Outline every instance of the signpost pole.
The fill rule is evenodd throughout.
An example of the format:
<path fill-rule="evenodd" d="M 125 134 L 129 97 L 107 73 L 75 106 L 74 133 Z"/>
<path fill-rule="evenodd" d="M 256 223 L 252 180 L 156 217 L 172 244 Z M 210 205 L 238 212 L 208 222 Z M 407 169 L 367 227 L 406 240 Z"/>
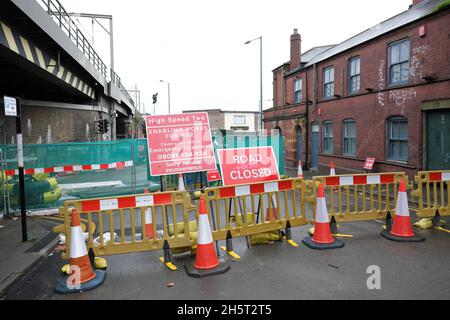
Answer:
<path fill-rule="evenodd" d="M 18 163 L 19 179 L 20 201 L 21 214 L 22 232 L 22 241 L 24 242 L 28 241 L 27 228 L 26 206 L 25 189 L 24 171 L 23 148 L 22 130 L 21 123 L 21 109 L 20 98 L 16 98 L 17 104 L 16 130 L 17 134 L 17 145 Z"/>

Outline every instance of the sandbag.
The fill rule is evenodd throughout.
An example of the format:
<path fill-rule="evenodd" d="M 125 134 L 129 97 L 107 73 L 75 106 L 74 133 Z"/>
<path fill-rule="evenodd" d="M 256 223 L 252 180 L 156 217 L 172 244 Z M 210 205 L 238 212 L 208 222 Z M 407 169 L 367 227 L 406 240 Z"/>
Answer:
<path fill-rule="evenodd" d="M 281 240 L 280 235 L 278 230 L 274 231 L 269 232 L 252 235 L 250 237 L 250 241 L 251 245 L 267 244 L 270 242 L 277 241 Z"/>
<path fill-rule="evenodd" d="M 197 231 L 198 226 L 197 225 L 197 221 L 189 221 L 189 228 L 190 232 Z M 177 223 L 177 228 L 178 234 L 180 234 L 184 233 L 184 222 L 179 222 L 181 223 Z M 174 234 L 174 228 L 173 224 L 170 224 L 169 227 L 169 233 L 172 237 Z"/>

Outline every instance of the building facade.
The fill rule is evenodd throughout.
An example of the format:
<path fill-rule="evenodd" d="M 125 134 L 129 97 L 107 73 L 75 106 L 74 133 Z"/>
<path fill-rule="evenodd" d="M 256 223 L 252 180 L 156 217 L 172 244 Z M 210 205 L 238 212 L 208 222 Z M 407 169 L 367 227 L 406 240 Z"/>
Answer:
<path fill-rule="evenodd" d="M 408 10 L 339 44 L 314 48 L 302 54 L 300 34 L 295 30 L 291 37 L 291 54 L 290 61 L 273 70 L 274 106 L 264 112 L 265 129 L 279 129 L 286 140 L 286 155 L 288 166 L 296 167 L 300 159 L 305 168 L 329 167 L 332 161 L 340 171 L 357 172 L 362 170 L 366 157 L 376 158 L 374 171 L 404 171 L 411 177 L 419 170 L 450 169 L 450 11 L 448 7 L 441 8 L 438 0 L 414 1 Z"/>

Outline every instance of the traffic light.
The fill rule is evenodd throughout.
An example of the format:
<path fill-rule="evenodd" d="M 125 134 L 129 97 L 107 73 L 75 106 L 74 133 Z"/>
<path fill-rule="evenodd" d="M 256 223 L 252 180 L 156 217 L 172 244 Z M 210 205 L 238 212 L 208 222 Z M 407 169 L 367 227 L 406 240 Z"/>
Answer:
<path fill-rule="evenodd" d="M 157 102 L 158 93 L 157 93 L 153 95 L 153 104 L 156 104 Z"/>
<path fill-rule="evenodd" d="M 101 133 L 105 133 L 105 125 L 104 120 L 99 120 L 98 122 L 97 120 L 98 126 L 98 132 Z"/>
<path fill-rule="evenodd" d="M 104 133 L 108 133 L 109 131 L 109 121 L 105 119 L 104 121 L 103 119 L 104 123 Z"/>
<path fill-rule="evenodd" d="M 109 121 L 107 119 L 97 120 L 98 128 L 98 132 L 104 134 L 109 132 Z"/>

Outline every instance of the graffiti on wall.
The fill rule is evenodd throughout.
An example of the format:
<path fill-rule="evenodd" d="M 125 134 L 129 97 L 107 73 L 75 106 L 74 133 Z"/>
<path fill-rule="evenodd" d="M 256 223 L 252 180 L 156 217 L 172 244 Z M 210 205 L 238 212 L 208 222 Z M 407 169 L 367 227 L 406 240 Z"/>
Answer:
<path fill-rule="evenodd" d="M 410 65 L 410 78 L 413 82 L 418 76 L 419 80 L 422 78 L 423 74 L 423 62 L 424 58 L 428 55 L 431 47 L 425 44 L 412 49 L 412 55 Z"/>
<path fill-rule="evenodd" d="M 385 69 L 385 60 L 381 60 L 380 63 L 378 71 L 378 87 L 380 91 L 377 96 L 378 100 L 378 103 L 383 106 L 385 105 L 384 102 L 384 92 L 382 92 L 385 88 L 386 83 L 384 71 Z"/>
<path fill-rule="evenodd" d="M 389 101 L 395 102 L 394 103 L 398 106 L 404 106 L 407 100 L 413 100 L 416 98 L 417 94 L 415 88 L 407 88 L 403 89 L 389 90 Z"/>

